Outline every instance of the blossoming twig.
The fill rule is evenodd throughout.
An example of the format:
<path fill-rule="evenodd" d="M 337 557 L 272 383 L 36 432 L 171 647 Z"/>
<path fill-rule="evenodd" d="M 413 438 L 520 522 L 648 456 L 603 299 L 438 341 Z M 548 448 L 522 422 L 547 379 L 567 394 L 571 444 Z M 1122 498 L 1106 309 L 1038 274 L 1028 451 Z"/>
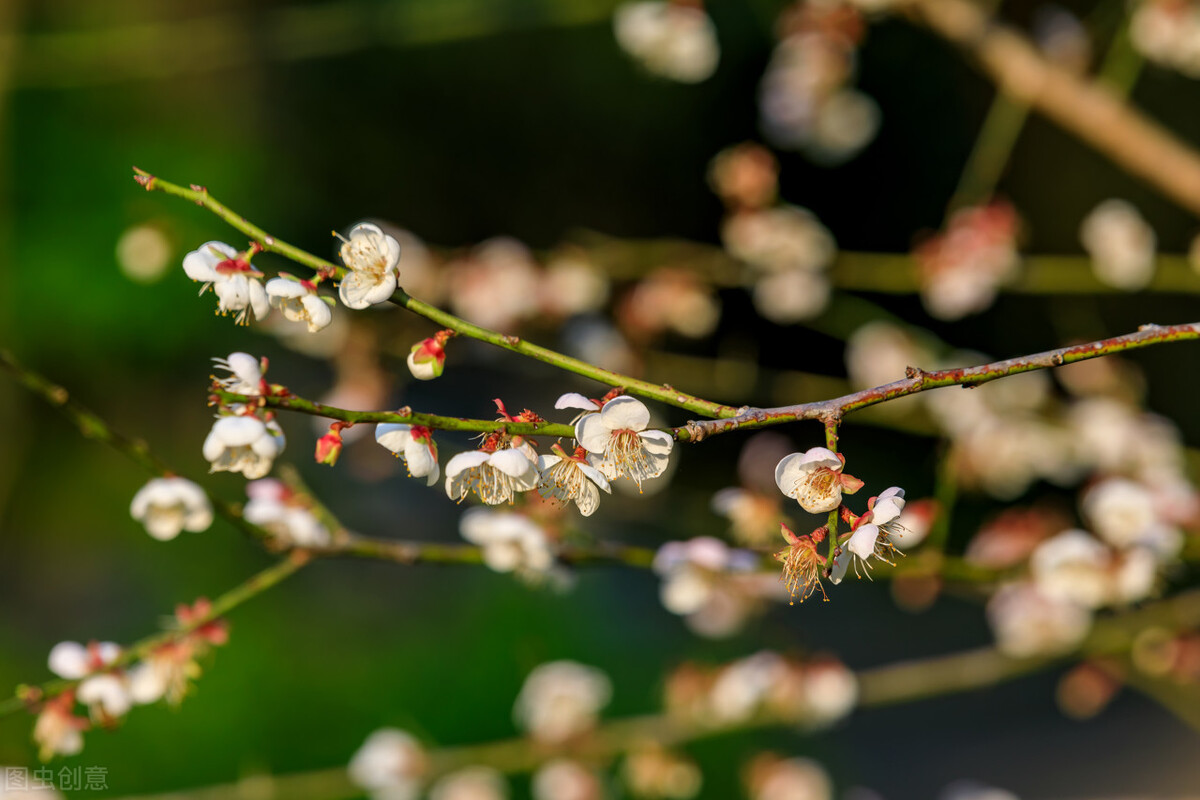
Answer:
<path fill-rule="evenodd" d="M 107 671 L 132 664 L 163 645 L 173 642 L 220 618 L 230 611 L 279 583 L 311 561 L 310 555 L 302 551 L 295 551 L 214 600 L 205 613 L 200 614 L 186 624 L 142 639 L 122 652 L 120 656 L 105 665 Z M 35 687 L 19 686 L 14 697 L 0 702 L 0 718 L 21 710 L 28 704 L 59 694 L 76 686 L 80 680 L 55 680 Z"/>
<path fill-rule="evenodd" d="M 987 688 L 1019 678 L 1078 656 L 1089 657 L 1122 654 L 1130 649 L 1138 632 L 1156 624 L 1178 632 L 1200 625 L 1200 591 L 1193 590 L 1101 622 L 1075 652 L 1056 656 L 1015 659 L 989 647 L 940 656 L 910 660 L 856 672 L 859 709 L 883 707 Z M 793 725 L 804 720 L 785 718 L 768 710 L 731 724 L 704 724 L 689 718 L 659 713 L 613 720 L 599 726 L 582 746 L 588 759 L 597 763 L 612 762 L 636 742 L 651 741 L 670 747 L 736 731 Z M 444 748 L 430 752 L 429 778 L 468 766 L 484 764 L 509 774 L 528 773 L 558 754 L 525 738 L 513 738 L 478 744 Z M 276 796 L 299 797 L 335 796 L 355 790 L 343 767 L 261 778 L 264 786 L 271 786 Z M 238 796 L 241 784 L 226 784 L 169 793 L 170 800 L 210 800 Z M 167 800 L 168 795 L 143 795 L 123 800 Z"/>
<path fill-rule="evenodd" d="M 905 379 L 824 401 L 773 408 L 746 410 L 731 418 L 691 422 L 675 431 L 678 439 L 697 441 L 708 436 L 738 429 L 756 428 L 798 420 L 836 417 L 900 397 L 940 387 L 957 386 L 969 388 L 1004 377 L 1030 371 L 1049 368 L 1153 345 L 1200 338 L 1200 322 L 1172 326 L 1144 325 L 1136 332 L 1106 339 L 998 361 L 974 367 L 949 369 L 927 372 L 911 366 Z"/>
<path fill-rule="evenodd" d="M 669 386 L 655 384 L 607 370 L 523 340 L 478 326 L 410 296 L 401 289 L 396 289 L 391 301 L 459 334 L 495 345 L 612 386 L 622 386 L 628 391 L 710 417 L 734 416 L 738 409 L 680 392 Z M 317 272 L 340 278 L 346 273 L 346 269 L 276 238 L 210 196 L 204 187 L 185 188 L 160 179 L 135 167 L 135 179 L 149 191 L 159 191 L 193 201 L 207 208 L 235 228 L 254 239 L 264 250 L 280 254 Z"/>

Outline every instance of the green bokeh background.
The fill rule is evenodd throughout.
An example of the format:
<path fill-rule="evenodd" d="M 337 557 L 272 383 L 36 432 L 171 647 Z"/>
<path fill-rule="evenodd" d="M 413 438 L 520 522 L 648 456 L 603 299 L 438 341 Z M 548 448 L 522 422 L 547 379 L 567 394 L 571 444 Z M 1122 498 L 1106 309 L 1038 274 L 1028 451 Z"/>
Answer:
<path fill-rule="evenodd" d="M 195 182 L 276 234 L 321 255 L 333 252 L 328 232 L 367 216 L 391 220 L 440 245 L 459 246 L 504 233 L 547 248 L 578 227 L 624 236 L 678 236 L 715 243 L 722 209 L 703 182 L 707 162 L 722 146 L 757 137 L 755 91 L 773 40 L 774 0 L 710 2 L 723 47 L 719 72 L 697 87 L 647 77 L 616 48 L 602 0 L 372 0 L 317 3 L 0 0 L 6 46 L 0 76 L 3 147 L 0 178 L 0 332 L 2 343 L 188 474 L 203 474 L 208 359 L 240 348 L 272 357 L 272 377 L 311 397 L 329 387 L 329 371 L 217 316 L 178 268 L 153 285 L 134 284 L 117 270 L 115 242 L 130 225 L 152 221 L 169 232 L 177 260 L 203 240 L 240 240 L 206 211 L 136 187 L 131 164 L 178 183 Z M 777 609 L 728 642 L 699 640 L 659 605 L 653 575 L 614 568 L 587 569 L 569 595 L 533 590 L 483 570 L 339 562 L 317 564 L 232 615 L 232 636 L 181 709 L 138 708 L 117 733 L 93 732 L 73 764 L 106 766 L 112 796 L 229 781 L 259 771 L 287 772 L 342 765 L 373 728 L 396 724 L 444 745 L 512 736 L 511 703 L 531 667 L 564 657 L 603 667 L 615 682 L 612 716 L 655 711 L 665 670 L 687 658 L 722 661 L 761 649 L 837 652 L 855 669 L 989 642 L 980 607 L 949 598 L 919 617 L 896 610 L 883 583 L 854 585 L 830 603 Z M 221 592 L 267 564 L 269 558 L 224 523 L 165 545 L 148 538 L 128 516 L 128 501 L 146 477 L 119 455 L 84 439 L 41 403 L 0 382 L 0 688 L 45 679 L 47 651 L 60 639 L 132 641 L 151 631 L 175 603 Z M 930 798 L 950 780 L 967 777 L 1003 785 L 1028 798 L 1184 790 L 1200 784 L 1196 733 L 1129 692 L 1094 722 L 1069 722 L 1053 708 L 1054 674 L 974 694 L 862 714 L 816 738 L 780 731 L 717 738 L 689 750 L 705 766 L 705 798 L 737 797 L 739 765 L 763 747 L 821 759 L 842 791 L 864 785 L 889 798 Z M 918 231 L 938 227 L 992 90 L 944 44 L 900 21 L 873 25 L 860 60 L 860 86 L 882 105 L 883 133 L 856 161 L 829 170 L 783 154 L 782 196 L 817 212 L 845 249 L 903 251 Z M 1001 186 L 1030 222 L 1029 252 L 1077 252 L 1078 221 L 1100 200 L 1116 194 L 1135 202 L 1155 225 L 1163 251 L 1185 251 L 1196 222 L 1047 123 L 1031 120 Z M 1006 298 L 990 313 L 953 324 L 931 322 L 914 297 L 872 298 L 957 345 L 1004 356 L 1044 348 L 1071 336 L 1126 332 L 1142 322 L 1181 322 L 1196 317 L 1193 298 Z M 313 435 L 308 419 L 285 418 L 291 460 L 351 528 L 374 534 L 455 542 L 458 508 L 401 477 L 370 483 L 308 462 Z M 721 440 L 683 452 L 670 493 L 603 507 L 590 528 L 598 535 L 648 544 L 726 530 L 706 506 L 713 490 L 737 482 L 731 466 L 740 442 Z M 468 349 L 471 370 L 396 397 L 422 409 L 486 416 L 493 398 L 546 410 L 560 392 L 591 387 L 499 351 Z M 764 365 L 841 375 L 841 343 L 819 334 L 752 321 L 746 298 L 729 294 L 719 335 L 757 338 Z M 859 455 L 868 484 L 904 480 L 912 498 L 930 492 L 936 451 L 931 440 L 848 425 L 842 447 Z M 1194 346 L 1135 355 L 1149 377 L 1150 403 L 1196 440 Z M 1192 143 L 1200 142 L 1196 83 L 1150 68 L 1139 82 L 1134 99 Z M 0 763 L 33 764 L 28 717 L 0 720 Z M 960 546 L 990 504 L 969 500 L 952 540 Z M 205 484 L 237 501 L 242 478 L 220 473 Z M 1004 13 L 1027 22 L 1034 4 L 1013 2 Z M 804 447 L 817 443 L 816 429 L 788 431 Z"/>

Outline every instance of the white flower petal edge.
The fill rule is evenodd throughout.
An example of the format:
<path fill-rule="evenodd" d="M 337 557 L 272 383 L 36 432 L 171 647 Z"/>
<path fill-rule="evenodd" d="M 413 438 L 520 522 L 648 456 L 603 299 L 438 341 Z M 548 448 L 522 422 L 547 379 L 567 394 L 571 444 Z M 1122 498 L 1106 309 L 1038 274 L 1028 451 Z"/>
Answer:
<path fill-rule="evenodd" d="M 596 411 L 600 410 L 600 406 L 594 401 L 586 397 L 579 393 L 571 392 L 561 395 L 556 401 L 555 408 L 560 410 L 569 408 L 587 411 Z"/>

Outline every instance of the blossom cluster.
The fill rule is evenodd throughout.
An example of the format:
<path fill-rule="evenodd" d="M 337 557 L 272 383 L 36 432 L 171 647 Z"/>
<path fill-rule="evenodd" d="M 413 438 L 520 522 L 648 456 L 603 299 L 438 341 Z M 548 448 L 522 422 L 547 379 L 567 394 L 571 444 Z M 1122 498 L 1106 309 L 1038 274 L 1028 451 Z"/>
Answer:
<path fill-rule="evenodd" d="M 839 0 L 799 0 L 786 9 L 776 23 L 780 37 L 759 87 L 760 126 L 768 140 L 778 147 L 802 151 L 816 162 L 836 164 L 852 158 L 874 139 L 879 127 L 881 115 L 878 105 L 871 97 L 852 87 L 856 71 L 857 49 L 865 33 L 863 13 L 853 4 Z"/>
<path fill-rule="evenodd" d="M 71 684 L 64 690 L 46 699 L 31 697 L 31 707 L 38 712 L 33 734 L 42 761 L 58 755 L 75 755 L 83 749 L 83 735 L 93 724 L 110 727 L 118 722 L 136 705 L 152 704 L 164 699 L 172 705 L 178 705 L 189 691 L 192 681 L 201 675 L 199 660 L 214 647 L 227 643 L 229 630 L 223 620 L 211 618 L 211 603 L 202 598 L 190 606 L 181 604 L 176 610 L 174 624 L 179 631 L 134 658 L 113 642 L 59 642 L 50 652 L 48 662 L 51 671 Z M 77 713 L 80 706 L 88 713 L 86 717 Z"/>
<path fill-rule="evenodd" d="M 944 231 L 922 243 L 914 253 L 920 272 L 922 301 L 927 311 L 937 319 L 954 320 L 984 310 L 992 304 L 1000 288 L 1017 276 L 1020 264 L 1016 243 L 1018 231 L 1018 218 L 1012 206 L 1002 201 L 994 201 L 987 205 L 961 209 L 951 216 Z"/>
<path fill-rule="evenodd" d="M 759 144 L 745 143 L 721 151 L 709 166 L 709 183 L 726 205 L 727 213 L 720 230 L 726 251 L 749 267 L 750 288 L 756 309 L 769 320 L 785 325 L 816 317 L 827 306 L 831 291 L 827 272 L 836 253 L 836 245 L 831 234 L 809 210 L 777 201 L 778 185 L 778 166 L 773 155 Z"/>

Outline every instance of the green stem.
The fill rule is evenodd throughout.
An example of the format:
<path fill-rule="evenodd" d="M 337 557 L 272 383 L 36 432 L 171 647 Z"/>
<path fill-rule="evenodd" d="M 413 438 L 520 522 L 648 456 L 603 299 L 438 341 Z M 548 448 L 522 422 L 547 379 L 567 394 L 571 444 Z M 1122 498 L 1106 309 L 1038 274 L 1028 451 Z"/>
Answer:
<path fill-rule="evenodd" d="M 954 194 L 949 202 L 948 211 L 952 212 L 986 202 L 992 197 L 1030 112 L 1030 105 L 1014 99 L 1001 92 L 997 92 L 981 128 Z"/>
<path fill-rule="evenodd" d="M 392 302 L 432 321 L 442 328 L 451 329 L 461 335 L 489 343 L 613 387 L 621 387 L 630 393 L 640 395 L 708 417 L 726 417 L 735 415 L 738 409 L 681 392 L 670 386 L 655 384 L 598 367 L 526 341 L 516 336 L 502 334 L 476 325 L 414 298 L 398 288 L 391 298 Z M 339 279 L 347 272 L 344 268 L 276 238 L 209 195 L 204 187 L 185 188 L 160 179 L 135 167 L 137 182 L 149 191 L 158 191 L 192 201 L 206 208 L 235 228 L 259 243 L 264 250 L 282 255 L 295 262 L 315 271 L 328 273 Z"/>
<path fill-rule="evenodd" d="M 838 542 L 838 536 L 840 503 L 839 506 L 829 512 L 826 525 L 828 530 L 827 537 L 827 561 L 824 575 L 828 576 L 832 570 L 839 547 Z M 824 427 L 826 447 L 834 453 L 838 453 L 838 429 L 839 417 L 831 416 L 824 419 Z"/>
<path fill-rule="evenodd" d="M 407 407 L 395 412 L 377 411 L 353 411 L 311 401 L 295 395 L 279 396 L 264 396 L 246 395 L 217 390 L 212 393 L 224 403 L 251 403 L 274 409 L 282 409 L 354 423 L 400 423 L 453 431 L 488 432 L 503 430 L 513 435 L 543 435 L 573 439 L 575 432 L 571 425 L 546 422 L 528 423 L 450 417 L 414 412 Z"/>
<path fill-rule="evenodd" d="M 933 553 L 943 553 L 949 536 L 951 519 L 958 492 L 957 470 L 954 463 L 955 451 L 952 444 L 947 443 L 939 455 L 939 459 L 935 489 L 935 500 L 937 504 L 937 511 L 924 550 Z"/>

